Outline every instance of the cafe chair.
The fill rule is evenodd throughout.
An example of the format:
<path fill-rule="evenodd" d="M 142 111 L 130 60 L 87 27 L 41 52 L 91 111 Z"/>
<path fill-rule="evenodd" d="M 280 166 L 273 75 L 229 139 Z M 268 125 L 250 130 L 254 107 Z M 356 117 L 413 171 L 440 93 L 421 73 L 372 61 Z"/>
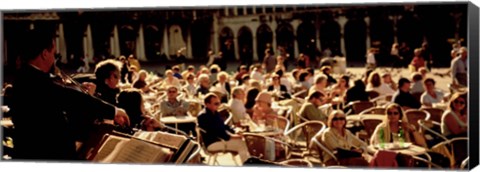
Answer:
<path fill-rule="evenodd" d="M 435 145 L 431 148 L 431 151 L 434 152 L 441 154 L 446 157 L 450 158 L 450 167 L 453 168 L 458 168 L 461 166 L 461 162 L 467 158 L 468 157 L 468 153 L 467 149 L 468 145 L 468 138 L 466 137 L 458 137 L 445 141 L 441 142 Z"/>
<path fill-rule="evenodd" d="M 366 114 L 370 114 L 385 115 L 386 113 L 386 108 L 382 107 L 378 107 L 378 106 L 376 107 L 372 107 L 362 111 L 362 112 L 359 113 L 359 115 Z"/>
<path fill-rule="evenodd" d="M 287 143 L 288 143 L 293 146 L 292 155 L 302 157 L 304 157 L 309 154 L 308 149 L 310 140 L 320 131 L 323 131 L 326 127 L 326 126 L 323 122 L 319 121 L 309 121 L 302 123 L 288 130 L 285 134 L 287 138 Z"/>
<path fill-rule="evenodd" d="M 368 101 L 355 101 L 348 103 L 346 106 L 346 108 L 351 107 L 351 110 L 347 112 L 346 111 L 346 115 L 353 114 L 358 114 L 363 111 L 370 108 L 375 106 L 376 105 L 372 102 Z"/>
<path fill-rule="evenodd" d="M 290 126 L 290 122 L 286 117 L 278 116 L 277 115 L 276 121 L 277 119 L 278 128 L 281 129 L 283 134 L 287 132 Z"/>
<path fill-rule="evenodd" d="M 201 164 L 201 155 L 200 153 L 202 148 L 199 143 L 198 143 L 194 141 L 192 141 L 195 146 L 194 146 L 195 148 L 191 155 L 190 155 L 186 161 L 186 164 Z"/>
<path fill-rule="evenodd" d="M 330 103 L 326 103 L 328 104 L 321 105 L 319 108 L 323 113 L 328 115 L 329 114 L 334 110 L 333 107 L 334 106 Z"/>
<path fill-rule="evenodd" d="M 314 157 L 314 158 L 318 158 L 323 165 L 324 166 L 336 166 L 340 165 L 340 161 L 338 160 L 333 152 L 326 147 L 324 145 L 321 139 L 322 131 L 319 131 L 315 136 L 311 138 L 308 150 L 309 150 L 310 155 Z M 332 159 L 334 163 L 333 165 L 328 164 L 324 164 L 326 163 L 324 160 L 323 153 L 325 153 L 332 157 Z"/>
<path fill-rule="evenodd" d="M 290 154 L 291 146 L 287 143 L 277 139 L 259 134 L 251 133 L 243 133 L 243 136 L 245 140 L 248 150 L 251 156 L 256 157 L 260 159 L 272 161 L 279 160 L 283 160 L 290 159 Z M 274 146 L 275 148 L 275 152 L 272 152 L 275 160 L 270 160 L 268 159 L 267 150 L 267 145 L 268 147 L 270 143 L 271 145 L 269 146 Z"/>
<path fill-rule="evenodd" d="M 427 143 L 429 146 L 430 147 L 440 142 L 449 140 L 447 138 L 441 134 L 440 127 L 441 129 L 441 124 L 437 122 L 430 120 L 425 120 L 421 119 L 419 120 L 418 121 L 418 125 L 420 126 L 419 131 L 420 133 L 424 135 L 427 141 Z"/>
<path fill-rule="evenodd" d="M 213 151 L 208 150 L 203 141 L 203 137 L 201 137 L 205 134 L 207 134 L 206 131 L 197 126 L 196 128 L 197 136 L 197 141 L 200 145 L 201 148 L 206 155 L 207 156 L 207 160 L 206 164 L 209 165 L 220 165 L 220 164 L 217 158 L 219 154 L 231 154 L 232 159 L 235 164 L 238 165 L 236 160 L 235 157 L 237 154 L 238 156 L 238 152 L 234 151 L 231 151 L 224 149 L 225 150 Z M 225 142 L 222 138 L 221 140 L 220 138 L 221 142 L 225 143 Z M 213 161 L 213 164 L 211 164 L 211 161 Z"/>
<path fill-rule="evenodd" d="M 413 109 L 409 109 L 404 112 L 404 114 L 406 117 L 408 121 L 406 121 L 410 124 L 413 124 L 417 130 L 419 129 L 418 120 L 422 119 L 425 120 L 429 120 L 430 116 L 430 113 L 426 111 L 422 110 Z"/>
<path fill-rule="evenodd" d="M 463 160 L 460 166 L 460 169 L 464 170 L 466 167 L 468 170 L 469 166 L 468 168 L 469 161 L 469 157 L 467 157 L 467 158 Z"/>
<path fill-rule="evenodd" d="M 301 115 L 298 111 L 296 114 L 295 112 L 295 116 L 299 119 L 300 123 L 302 123 L 310 121 L 310 120 L 302 116 Z"/>
<path fill-rule="evenodd" d="M 424 93 L 422 92 L 418 93 L 412 93 L 412 96 L 419 102 L 421 102 L 421 95 Z"/>
<path fill-rule="evenodd" d="M 427 107 L 423 107 L 419 109 L 422 110 L 423 110 L 429 113 L 430 114 L 430 118 L 429 119 L 439 123 L 441 123 L 441 119 L 444 112 L 444 110 L 440 108 Z"/>
<path fill-rule="evenodd" d="M 307 167 L 312 168 L 313 166 L 313 165 L 310 161 L 303 159 L 291 159 L 287 160 L 279 162 L 279 164 L 290 166 L 297 167 Z"/>
<path fill-rule="evenodd" d="M 366 132 L 362 133 L 360 132 L 358 137 L 363 140 L 369 143 L 368 141 L 371 137 L 376 128 L 383 120 L 376 118 L 370 118 L 366 117 L 361 119 L 361 122 L 364 127 L 364 131 Z"/>

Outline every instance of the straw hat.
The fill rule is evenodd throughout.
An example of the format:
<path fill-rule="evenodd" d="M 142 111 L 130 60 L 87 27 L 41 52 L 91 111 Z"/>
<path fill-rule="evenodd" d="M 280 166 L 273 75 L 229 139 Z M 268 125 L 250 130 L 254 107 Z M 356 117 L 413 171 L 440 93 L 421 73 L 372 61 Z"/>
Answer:
<path fill-rule="evenodd" d="M 272 103 L 272 97 L 269 93 L 264 91 L 265 92 L 260 92 L 257 96 L 255 100 L 256 101 L 261 101 L 266 102 L 270 104 Z"/>

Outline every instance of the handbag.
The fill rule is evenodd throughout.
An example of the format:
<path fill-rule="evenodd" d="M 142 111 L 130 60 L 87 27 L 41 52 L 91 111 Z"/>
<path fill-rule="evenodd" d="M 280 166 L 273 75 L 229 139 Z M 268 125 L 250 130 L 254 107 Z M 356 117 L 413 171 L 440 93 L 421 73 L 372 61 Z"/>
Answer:
<path fill-rule="evenodd" d="M 360 157 L 363 155 L 360 153 L 355 151 L 339 148 L 337 148 L 335 153 L 334 154 L 338 159 L 342 159 L 351 158 Z"/>

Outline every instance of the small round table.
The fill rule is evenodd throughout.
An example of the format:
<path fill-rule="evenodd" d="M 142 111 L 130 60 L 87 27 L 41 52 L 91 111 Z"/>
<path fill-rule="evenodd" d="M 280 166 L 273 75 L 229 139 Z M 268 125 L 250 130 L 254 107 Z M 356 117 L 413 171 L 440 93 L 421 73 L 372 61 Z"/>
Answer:
<path fill-rule="evenodd" d="M 160 120 L 162 123 L 167 124 L 175 124 L 175 129 L 179 130 L 178 129 L 178 124 L 181 123 L 195 123 L 197 119 L 197 118 L 190 116 L 167 116 L 165 117 L 161 117 Z M 177 131 L 176 134 L 178 134 Z"/>

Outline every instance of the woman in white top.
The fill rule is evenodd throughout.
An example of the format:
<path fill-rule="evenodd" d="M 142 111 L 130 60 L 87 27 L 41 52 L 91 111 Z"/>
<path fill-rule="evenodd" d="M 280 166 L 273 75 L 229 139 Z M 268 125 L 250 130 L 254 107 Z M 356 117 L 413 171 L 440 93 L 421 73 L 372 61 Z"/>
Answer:
<path fill-rule="evenodd" d="M 421 104 L 424 106 L 428 107 L 432 107 L 432 104 L 436 103 L 440 103 L 443 102 L 444 95 L 442 92 L 435 89 L 435 82 L 432 78 L 428 78 L 426 79 L 425 79 L 423 83 L 424 83 L 425 91 L 421 96 Z"/>
<path fill-rule="evenodd" d="M 180 80 L 179 82 L 178 78 L 177 78 L 173 76 L 173 71 L 171 70 L 167 70 L 165 73 L 166 77 L 161 87 L 165 89 L 169 86 L 172 85 L 178 88 L 181 88 Z"/>
<path fill-rule="evenodd" d="M 466 93 L 457 92 L 451 97 L 449 105 L 447 109 L 442 116 L 441 121 L 441 130 L 442 134 L 448 138 L 461 137 L 467 137 L 468 126 L 467 119 L 468 121 L 467 113 L 468 107 L 467 109 L 467 104 L 466 100 L 467 96 Z"/>
<path fill-rule="evenodd" d="M 395 91 L 390 87 L 382 82 L 380 76 L 378 72 L 374 72 L 369 75 L 368 83 L 366 89 L 367 93 L 369 91 L 374 91 L 378 92 L 380 96 L 385 95 L 390 95 L 395 93 Z"/>

